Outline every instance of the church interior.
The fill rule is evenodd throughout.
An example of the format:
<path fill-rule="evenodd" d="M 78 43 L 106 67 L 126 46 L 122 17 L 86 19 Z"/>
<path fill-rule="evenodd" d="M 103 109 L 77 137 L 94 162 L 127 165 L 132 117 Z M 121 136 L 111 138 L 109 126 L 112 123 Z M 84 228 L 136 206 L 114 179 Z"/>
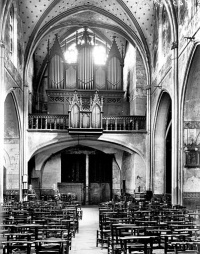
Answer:
<path fill-rule="evenodd" d="M 66 0 L 1 0 L 0 5 L 0 160 L 0 201 L 2 208 L 6 204 L 27 204 L 31 202 L 69 202 L 82 207 L 106 205 L 113 208 L 119 201 L 127 205 L 134 201 L 140 208 L 147 203 L 158 202 L 183 209 L 196 210 L 200 209 L 200 102 L 199 98 L 200 90 L 200 47 L 200 0 L 194 0 Z M 109 253 L 131 253 L 121 247 L 120 252 L 115 251 Z M 102 234 L 99 245 L 104 245 Z"/>

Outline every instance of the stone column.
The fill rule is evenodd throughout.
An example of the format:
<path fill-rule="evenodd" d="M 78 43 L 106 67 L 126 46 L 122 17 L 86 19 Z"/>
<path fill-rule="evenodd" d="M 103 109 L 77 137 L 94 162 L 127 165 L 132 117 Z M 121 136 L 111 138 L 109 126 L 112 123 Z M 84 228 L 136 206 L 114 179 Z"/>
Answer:
<path fill-rule="evenodd" d="M 178 167 L 179 163 L 178 162 L 179 158 L 178 154 L 179 142 L 178 136 L 179 132 L 179 109 L 178 105 L 179 101 L 178 86 L 178 46 L 177 41 L 172 43 L 172 52 L 173 50 L 172 57 L 173 60 L 172 65 L 173 76 L 173 80 L 172 107 L 172 203 L 173 205 L 178 204 L 178 193 L 180 189 L 180 180 L 178 176 Z"/>
<path fill-rule="evenodd" d="M 24 196 L 28 189 L 28 166 L 27 155 L 27 151 L 26 147 L 28 147 L 28 142 L 26 136 L 26 131 L 24 131 L 28 129 L 28 95 L 29 97 L 28 90 L 28 85 L 26 84 L 24 84 L 23 89 L 23 114 L 22 135 L 21 146 L 22 144 L 22 149 L 20 149 L 21 155 L 21 162 L 22 160 L 21 167 L 21 175 L 20 194 L 20 200 L 26 201 L 27 200 L 27 196 Z"/>
<path fill-rule="evenodd" d="M 146 129 L 147 133 L 146 146 L 147 147 L 146 151 L 146 190 L 152 190 L 152 181 L 151 162 L 151 104 L 151 87 L 149 86 L 148 85 L 146 89 L 147 93 L 147 106 L 146 123 Z"/>
<path fill-rule="evenodd" d="M 89 203 L 89 156 L 90 155 L 86 154 L 86 191 L 85 204 L 88 205 Z"/>
<path fill-rule="evenodd" d="M 5 95 L 4 86 L 5 88 L 4 78 L 5 74 L 4 70 L 5 52 L 5 46 L 3 42 L 4 41 L 0 41 L 0 203 L 4 202 L 3 201 L 3 176 L 4 164 L 3 160 L 4 148 L 4 102 L 5 98 L 4 93 Z"/>

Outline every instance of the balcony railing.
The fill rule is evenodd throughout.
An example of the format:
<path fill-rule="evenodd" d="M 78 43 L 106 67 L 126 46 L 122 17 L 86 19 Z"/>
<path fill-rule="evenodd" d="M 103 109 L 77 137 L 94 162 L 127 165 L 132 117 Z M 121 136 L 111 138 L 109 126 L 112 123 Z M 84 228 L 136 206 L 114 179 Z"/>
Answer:
<path fill-rule="evenodd" d="M 146 128 L 146 117 L 144 116 L 111 116 L 109 117 L 103 117 L 102 122 L 103 120 L 102 125 L 104 130 L 119 131 L 130 131 L 141 130 L 145 130 Z"/>
<path fill-rule="evenodd" d="M 69 116 L 67 115 L 56 115 L 38 114 L 30 114 L 29 117 L 29 129 L 44 130 L 64 130 L 68 129 L 69 124 Z"/>
<path fill-rule="evenodd" d="M 102 120 L 102 127 L 104 131 L 136 131 L 141 130 L 145 131 L 146 129 L 146 117 L 144 116 L 111 116 L 109 117 L 103 117 Z M 30 114 L 29 117 L 29 130 L 68 130 L 69 126 L 69 116 L 67 115 L 56 115 L 36 114 Z M 81 131 L 84 128 L 80 128 Z"/>

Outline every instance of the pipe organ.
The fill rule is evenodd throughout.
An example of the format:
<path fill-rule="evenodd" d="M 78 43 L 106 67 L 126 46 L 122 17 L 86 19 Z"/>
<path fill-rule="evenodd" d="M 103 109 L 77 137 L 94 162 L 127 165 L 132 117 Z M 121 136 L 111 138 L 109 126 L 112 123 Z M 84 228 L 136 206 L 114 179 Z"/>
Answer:
<path fill-rule="evenodd" d="M 47 113 L 52 114 L 69 114 L 70 100 L 73 96 L 75 89 L 82 98 L 82 100 L 89 103 L 89 98 L 94 95 L 97 90 L 100 96 L 104 98 L 104 110 L 103 108 L 104 115 L 129 115 L 129 110 L 124 96 L 123 85 L 123 52 L 121 53 L 117 45 L 115 37 L 113 37 L 113 41 L 108 52 L 105 64 L 96 64 L 94 60 L 94 53 L 93 55 L 94 48 L 97 46 L 95 34 L 93 37 L 86 27 L 79 42 L 77 33 L 76 36 L 76 40 L 77 60 L 70 62 L 69 55 L 65 54 L 69 47 L 62 47 L 57 37 L 57 35 L 51 50 L 48 46 L 48 54 L 46 58 L 46 71 L 43 71 L 45 77 L 47 77 L 48 82 L 48 86 L 46 90 L 47 106 Z M 45 78 L 41 78 L 40 88 L 43 86 L 42 82 Z"/>

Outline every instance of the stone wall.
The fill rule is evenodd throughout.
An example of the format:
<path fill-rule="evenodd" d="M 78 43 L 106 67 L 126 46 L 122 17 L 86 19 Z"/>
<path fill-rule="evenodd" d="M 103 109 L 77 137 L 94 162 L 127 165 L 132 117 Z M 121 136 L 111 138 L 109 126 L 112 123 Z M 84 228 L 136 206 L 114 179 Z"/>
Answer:
<path fill-rule="evenodd" d="M 179 143 L 184 135 L 183 147 L 181 147 L 183 161 L 179 162 L 182 167 L 180 174 L 182 178 L 180 179 L 183 189 L 183 203 L 191 206 L 191 202 L 196 203 L 199 195 L 199 160 L 198 143 L 199 123 L 194 123 L 199 121 L 199 96 L 200 92 L 199 87 L 199 81 L 200 73 L 198 65 L 200 53 L 198 47 L 195 53 L 193 51 L 200 37 L 199 28 L 199 6 L 192 1 L 181 1 L 184 3 L 175 9 L 175 15 L 178 20 L 178 41 L 173 41 L 172 30 L 170 26 L 169 18 L 164 5 L 155 4 L 154 14 L 155 18 L 153 40 L 152 63 L 153 71 L 152 75 L 151 98 L 151 122 L 153 142 L 152 145 L 152 155 L 155 155 L 152 159 L 153 169 L 153 175 L 155 191 L 159 193 L 164 191 L 163 183 L 165 180 L 165 156 L 162 149 L 165 144 L 164 138 L 156 140 L 155 131 L 160 127 L 160 121 L 158 124 L 158 111 L 163 98 L 162 95 L 166 91 L 171 98 L 173 106 L 174 98 L 177 89 L 179 96 L 179 101 L 180 109 L 183 110 L 184 128 L 180 130 Z M 175 80 L 173 76 L 173 67 L 176 60 L 172 54 L 177 50 L 178 52 L 178 88 L 175 87 Z M 163 116 L 163 122 L 166 120 Z M 193 199 L 190 200 L 191 194 Z M 182 120 L 180 117 L 180 124 Z M 195 34 L 194 38 L 191 37 Z M 191 127 L 192 125 L 197 127 Z"/>
<path fill-rule="evenodd" d="M 199 102 L 200 89 L 199 85 L 200 79 L 200 70 L 199 66 L 200 52 L 200 47 L 197 47 L 192 63 L 189 74 L 188 79 L 186 90 L 184 108 L 184 139 L 183 156 L 184 160 L 183 165 L 184 165 L 183 174 L 183 201 L 185 205 L 190 206 L 195 204 L 199 204 L 200 186 L 200 100 Z M 192 196 L 192 198 L 187 198 Z"/>
<path fill-rule="evenodd" d="M 61 182 L 61 154 L 59 154 L 57 155 L 51 156 L 47 161 L 44 166 L 42 176 L 42 186 L 40 186 L 44 189 L 47 188 L 47 189 L 52 187 L 53 189 L 53 185 L 59 183 L 57 182 Z"/>
<path fill-rule="evenodd" d="M 124 82 L 123 87 L 124 85 L 123 89 L 125 92 L 125 98 L 130 104 L 130 115 L 134 115 L 135 113 L 135 108 L 134 97 L 133 95 L 135 91 L 136 87 L 136 49 L 130 44 L 128 44 L 124 61 L 124 69 L 123 71 L 124 75 L 123 80 Z"/>
<path fill-rule="evenodd" d="M 121 193 L 121 173 L 119 165 L 116 160 L 116 156 L 113 161 L 112 182 L 112 189 L 113 195 L 120 195 Z"/>
<path fill-rule="evenodd" d="M 136 193 L 139 187 L 140 187 L 141 190 L 145 190 L 146 186 L 146 170 L 145 165 L 142 159 L 139 155 L 135 153 L 131 154 L 126 152 L 123 153 L 122 162 L 122 172 L 121 174 L 122 180 L 125 180 L 126 192 L 130 194 L 133 194 L 135 191 Z"/>
<path fill-rule="evenodd" d="M 146 115 L 147 111 L 146 113 L 147 95 L 146 88 L 147 84 L 147 80 L 146 71 L 144 67 L 143 59 L 142 59 L 140 54 L 138 50 L 136 52 L 136 89 L 134 94 L 133 95 L 133 99 L 135 102 L 135 115 Z"/>
<path fill-rule="evenodd" d="M 20 138 L 18 122 L 16 111 L 12 96 L 10 95 L 9 95 L 6 100 L 5 104 L 4 129 L 4 157 L 5 165 L 4 163 L 5 171 L 5 176 L 4 174 L 5 179 L 4 179 L 6 184 L 5 185 L 6 190 L 11 189 L 18 189 L 19 187 L 19 167 L 20 145 Z"/>
<path fill-rule="evenodd" d="M 147 84 L 146 69 L 145 71 L 143 60 L 138 50 L 137 50 L 130 44 L 128 44 L 124 61 L 124 84 L 125 98 L 130 104 L 130 115 L 145 115 L 146 111 L 146 90 L 145 88 Z"/>

